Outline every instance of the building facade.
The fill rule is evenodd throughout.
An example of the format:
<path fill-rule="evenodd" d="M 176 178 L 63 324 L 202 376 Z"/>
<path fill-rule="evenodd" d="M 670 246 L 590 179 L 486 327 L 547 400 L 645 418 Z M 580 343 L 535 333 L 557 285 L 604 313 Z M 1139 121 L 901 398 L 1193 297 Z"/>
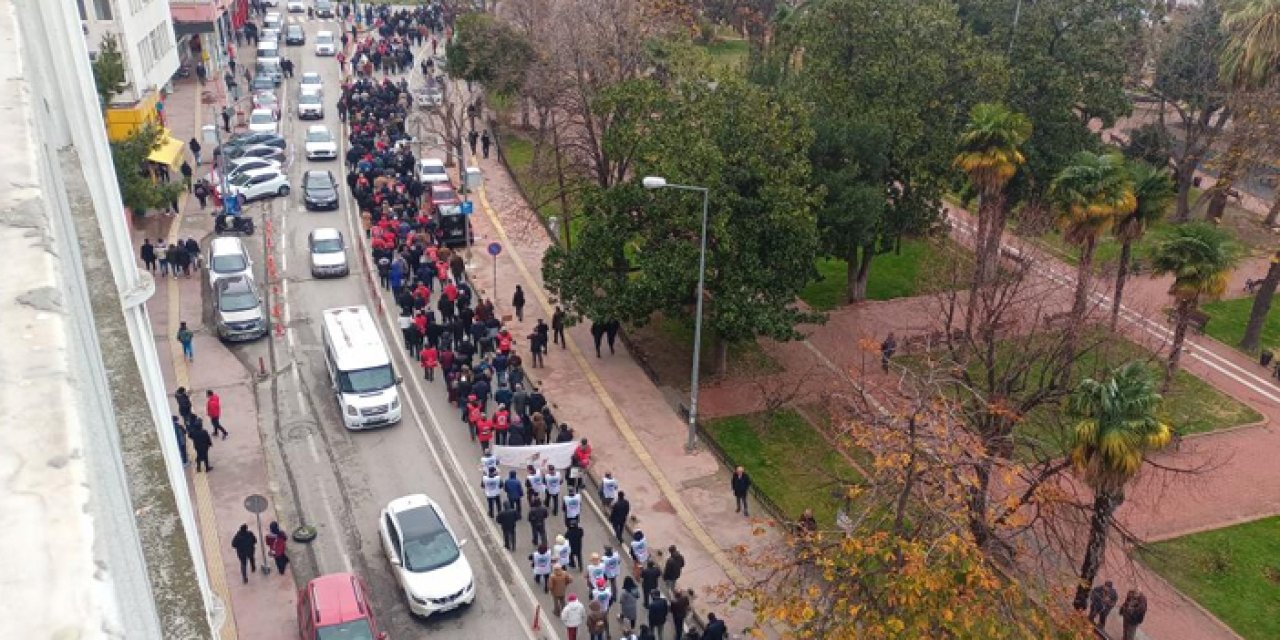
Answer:
<path fill-rule="evenodd" d="M 92 57 L 98 52 L 104 36 L 114 35 L 125 62 L 127 85 L 114 101 L 112 105 L 127 106 L 144 101 L 166 86 L 179 68 L 179 56 L 168 0 L 76 0 L 83 27 L 86 45 Z"/>

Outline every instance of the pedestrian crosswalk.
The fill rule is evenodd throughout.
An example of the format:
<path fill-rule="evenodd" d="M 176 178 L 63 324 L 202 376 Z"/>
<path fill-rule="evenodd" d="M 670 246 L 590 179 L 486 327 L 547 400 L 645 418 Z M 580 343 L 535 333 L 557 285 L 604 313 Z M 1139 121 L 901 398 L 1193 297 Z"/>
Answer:
<path fill-rule="evenodd" d="M 289 14 L 285 21 L 292 24 L 301 24 L 314 23 L 324 27 L 336 27 L 342 22 L 337 18 L 314 18 L 308 19 L 305 15 L 295 14 Z"/>

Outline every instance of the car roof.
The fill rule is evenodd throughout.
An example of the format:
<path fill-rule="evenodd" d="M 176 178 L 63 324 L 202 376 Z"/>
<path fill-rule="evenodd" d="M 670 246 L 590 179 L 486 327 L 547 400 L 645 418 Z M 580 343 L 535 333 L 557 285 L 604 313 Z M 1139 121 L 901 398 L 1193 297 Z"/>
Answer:
<path fill-rule="evenodd" d="M 274 117 L 274 110 L 267 108 L 256 108 L 252 110 L 251 115 L 255 115 L 260 114 L 270 115 Z"/>
<path fill-rule="evenodd" d="M 338 229 L 330 227 L 322 227 L 314 229 L 311 233 L 313 239 L 321 240 L 332 239 L 338 239 L 341 237 L 341 233 Z"/>
<path fill-rule="evenodd" d="M 430 527 L 447 530 L 442 512 L 436 503 L 424 494 L 413 494 L 392 500 L 388 505 L 387 510 L 395 515 L 401 527 L 401 535 L 411 532 L 416 533 L 423 529 Z M 430 510 L 412 514 L 406 519 L 404 514 L 420 508 L 427 508 Z"/>
<path fill-rule="evenodd" d="M 266 174 L 283 174 L 279 167 L 264 167 L 262 168 L 252 169 L 244 172 L 244 174 L 254 177 Z"/>
<path fill-rule="evenodd" d="M 230 290 L 237 292 L 243 291 L 248 292 L 254 292 L 254 286 L 252 280 L 244 275 L 237 275 L 218 279 L 215 286 L 220 293 Z"/>
<path fill-rule="evenodd" d="M 329 132 L 328 126 L 320 124 L 322 125 L 313 125 L 309 126 L 307 132 L 309 133 L 322 130 L 327 133 Z"/>
<path fill-rule="evenodd" d="M 318 577 L 310 581 L 306 587 L 311 593 L 312 613 L 316 627 L 321 627 L 340 624 L 369 618 L 369 603 L 356 593 L 360 580 L 352 573 L 338 573 Z"/>
<path fill-rule="evenodd" d="M 331 172 L 327 170 L 307 170 L 304 175 L 304 180 L 314 175 L 324 176 L 332 181 L 333 180 Z"/>
<path fill-rule="evenodd" d="M 316 33 L 317 36 L 326 36 L 326 35 L 331 37 L 334 35 L 334 31 L 323 30 Z"/>
<path fill-rule="evenodd" d="M 302 75 L 302 79 L 306 79 L 310 77 L 314 77 L 320 79 L 322 75 L 318 72 L 303 72 Z"/>
<path fill-rule="evenodd" d="M 290 24 L 287 26 L 287 30 L 294 31 L 302 31 L 302 29 L 301 25 L 294 24 Z"/>
<path fill-rule="evenodd" d="M 446 191 L 451 192 L 455 191 L 452 185 L 446 184 L 433 184 L 431 188 L 433 192 L 439 191 L 444 192 Z"/>
<path fill-rule="evenodd" d="M 239 238 L 227 236 L 213 238 L 210 243 L 210 255 L 236 253 L 244 253 L 243 244 Z"/>
<path fill-rule="evenodd" d="M 433 166 L 444 167 L 444 160 L 437 158 L 422 158 L 419 162 L 420 166 Z"/>

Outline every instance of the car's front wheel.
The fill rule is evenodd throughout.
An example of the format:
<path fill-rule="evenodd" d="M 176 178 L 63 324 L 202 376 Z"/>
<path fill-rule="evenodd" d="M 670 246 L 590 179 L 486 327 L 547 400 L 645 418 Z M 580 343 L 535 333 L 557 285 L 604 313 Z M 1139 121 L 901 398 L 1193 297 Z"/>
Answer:
<path fill-rule="evenodd" d="M 286 197 L 290 193 L 290 189 L 288 185 L 284 185 L 279 188 L 278 193 L 279 197 Z"/>

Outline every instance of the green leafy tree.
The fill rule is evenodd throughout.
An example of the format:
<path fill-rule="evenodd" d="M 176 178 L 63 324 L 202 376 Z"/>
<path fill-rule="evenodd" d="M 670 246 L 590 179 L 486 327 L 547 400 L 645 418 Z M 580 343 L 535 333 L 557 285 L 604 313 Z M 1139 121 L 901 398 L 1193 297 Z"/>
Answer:
<path fill-rule="evenodd" d="M 456 35 L 446 48 L 451 67 L 459 77 L 469 81 L 479 83 L 488 91 L 496 95 L 509 97 L 517 94 L 525 80 L 525 75 L 530 65 L 536 62 L 534 47 L 527 37 L 511 24 L 486 13 L 467 13 L 460 16 L 455 23 Z"/>
<path fill-rule="evenodd" d="M 1081 567 L 1073 604 L 1078 611 L 1086 608 L 1090 591 L 1102 562 L 1115 510 L 1124 501 L 1124 487 L 1138 473 L 1148 452 L 1162 448 L 1172 439 L 1171 428 L 1159 420 L 1156 413 L 1163 398 L 1156 391 L 1149 369 L 1141 362 L 1131 362 L 1114 371 L 1104 381 L 1088 378 L 1081 381 L 1068 401 L 1068 414 L 1077 419 L 1071 453 L 1071 462 L 1077 474 L 1094 492 L 1094 503 L 1091 517 L 1088 542 Z"/>
<path fill-rule="evenodd" d="M 756 77 L 798 96 L 812 106 L 816 139 L 809 152 L 816 182 L 825 188 L 825 197 L 817 213 L 824 254 L 847 261 L 850 302 L 863 300 L 873 257 L 897 246 L 903 237 L 923 235 L 937 219 L 955 140 L 967 109 L 982 95 L 997 90 L 1005 80 L 997 58 L 986 53 L 962 26 L 952 3 L 935 0 L 907 3 L 885 3 L 872 0 L 822 0 L 805 4 L 788 15 Z"/>
<path fill-rule="evenodd" d="M 1173 228 L 1154 250 L 1151 258 L 1154 275 L 1172 275 L 1175 280 L 1169 291 L 1174 300 L 1173 316 L 1175 327 L 1167 363 L 1162 391 L 1167 391 L 1177 370 L 1190 323 L 1201 302 L 1218 298 L 1225 292 L 1228 276 L 1238 263 L 1238 250 L 1229 233 L 1221 228 L 1205 223 L 1187 223 Z"/>
<path fill-rule="evenodd" d="M 1172 178 L 1166 169 L 1154 167 L 1144 162 L 1131 160 L 1128 165 L 1136 202 L 1133 211 L 1117 220 L 1113 229 L 1114 235 L 1121 243 L 1121 247 L 1112 304 L 1111 325 L 1113 330 L 1117 327 L 1124 287 L 1130 270 L 1133 244 L 1142 238 L 1148 229 L 1164 216 L 1174 198 L 1175 190 Z"/>
<path fill-rule="evenodd" d="M 1123 156 L 1119 153 L 1103 154 L 1082 151 L 1054 178 L 1048 195 L 1058 214 L 1058 221 L 1066 240 L 1080 246 L 1076 288 L 1072 310 L 1072 321 L 1068 328 L 1069 335 L 1075 335 L 1082 324 L 1087 310 L 1092 276 L 1094 254 L 1098 240 L 1119 220 L 1133 213 L 1137 204 L 1132 181 Z M 1068 340 L 1068 349 L 1073 349 L 1072 343 Z"/>
<path fill-rule="evenodd" d="M 91 65 L 95 81 L 96 90 L 100 99 L 100 105 L 105 110 L 112 98 L 122 90 L 127 81 L 123 57 L 119 49 L 118 42 L 113 34 L 105 34 L 102 39 L 98 53 Z"/>
<path fill-rule="evenodd" d="M 110 143 L 110 149 L 123 204 L 136 214 L 142 214 L 151 209 L 165 208 L 183 192 L 184 187 L 180 182 L 170 183 L 157 182 L 148 171 L 148 156 L 162 145 L 165 137 L 163 129 L 154 123 L 149 123 L 138 128 L 124 139 Z"/>
<path fill-rule="evenodd" d="M 656 80 L 644 79 L 647 89 L 617 87 L 612 97 L 631 101 L 626 111 L 646 114 L 623 127 L 615 123 L 608 145 L 618 142 L 639 145 L 633 176 L 661 175 L 672 183 L 706 186 L 710 191 L 705 323 L 718 338 L 717 369 L 725 369 L 728 344 L 763 335 L 782 340 L 797 338 L 796 324 L 816 319 L 794 308 L 795 295 L 811 279 L 817 246 L 813 207 L 816 202 L 805 154 L 813 135 L 803 111 L 795 101 L 736 79 L 714 83 L 677 81 L 659 90 Z M 569 308 L 584 316 L 642 323 L 658 310 L 671 314 L 687 314 L 696 287 L 702 210 L 702 195 L 670 190 L 643 192 L 635 183 L 625 182 L 606 188 L 594 188 L 584 195 L 585 215 L 579 216 L 579 237 L 571 249 L 552 247 L 543 259 L 546 284 Z"/>

